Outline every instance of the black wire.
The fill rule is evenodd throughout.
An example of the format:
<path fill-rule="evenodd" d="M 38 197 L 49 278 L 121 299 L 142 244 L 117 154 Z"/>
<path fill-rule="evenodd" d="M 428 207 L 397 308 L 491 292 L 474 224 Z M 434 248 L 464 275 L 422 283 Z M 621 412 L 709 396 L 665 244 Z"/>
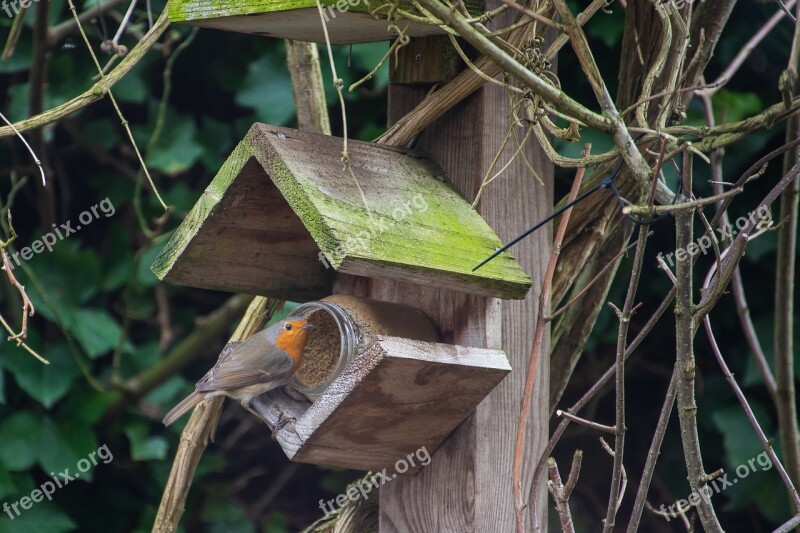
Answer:
<path fill-rule="evenodd" d="M 607 177 L 600 183 L 582 194 L 572 201 L 560 208 L 544 219 L 538 222 L 530 228 L 506 245 L 499 249 L 493 254 L 471 270 L 474 272 L 498 256 L 509 248 L 537 230 L 550 221 L 565 211 L 601 189 L 610 188 L 615 189 L 613 182 L 613 178 Z"/>
<path fill-rule="evenodd" d="M 618 176 L 624 165 L 624 160 L 620 160 L 617 166 L 611 174 L 604 178 L 602 182 L 582 194 L 572 201 L 557 210 L 544 219 L 538 222 L 523 233 L 501 248 L 497 250 L 490 256 L 471 270 L 474 272 L 491 261 L 514 245 L 522 240 L 568 209 L 572 207 L 598 191 L 604 189 L 611 189 L 619 202 L 624 207 L 625 203 L 621 194 L 614 183 L 614 179 Z M 650 225 L 658 222 L 668 216 L 668 212 L 648 220 L 639 219 L 630 214 L 625 216 L 636 225 Z M 679 181 L 678 191 L 673 198 L 673 204 L 677 203 L 678 199 L 682 192 L 682 182 Z M 634 141 L 635 144 L 645 133 L 641 133 Z"/>

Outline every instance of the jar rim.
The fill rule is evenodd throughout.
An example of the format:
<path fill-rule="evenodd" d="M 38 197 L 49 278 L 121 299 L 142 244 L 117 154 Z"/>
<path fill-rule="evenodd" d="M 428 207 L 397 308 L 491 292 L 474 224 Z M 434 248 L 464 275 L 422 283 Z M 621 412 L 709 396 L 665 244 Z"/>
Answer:
<path fill-rule="evenodd" d="M 331 302 L 323 301 L 312 301 L 300 305 L 292 311 L 290 316 L 306 319 L 315 312 L 325 311 L 332 317 L 339 330 L 340 336 L 340 351 L 336 365 L 326 380 L 315 387 L 308 386 L 302 383 L 295 374 L 286 384 L 314 401 L 340 376 L 352 358 L 358 339 L 357 329 L 353 320 L 343 307 Z"/>

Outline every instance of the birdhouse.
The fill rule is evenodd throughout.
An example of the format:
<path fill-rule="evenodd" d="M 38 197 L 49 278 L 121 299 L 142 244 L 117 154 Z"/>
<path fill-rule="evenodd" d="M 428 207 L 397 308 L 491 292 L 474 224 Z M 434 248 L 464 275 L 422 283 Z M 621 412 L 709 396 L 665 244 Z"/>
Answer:
<path fill-rule="evenodd" d="M 409 0 L 400 0 L 399 5 L 371 0 L 321 0 L 322 14 L 318 9 L 316 0 L 217 0 L 213 2 L 206 0 L 170 0 L 169 17 L 172 22 L 273 37 L 321 43 L 325 42 L 323 22 L 326 26 L 332 44 L 350 44 L 388 40 L 398 37 L 396 29 L 390 27 L 387 17 L 389 10 L 396 5 L 403 10 L 421 16 Z M 422 23 L 416 19 L 402 18 L 398 25 L 408 37 L 419 37 L 446 34 L 438 25 Z M 483 0 L 464 0 L 463 4 L 471 14 L 483 13 Z"/>
<path fill-rule="evenodd" d="M 435 323 L 412 306 L 331 294 L 333 278 L 340 273 L 393 280 L 500 299 L 524 299 L 532 283 L 513 257 L 505 253 L 475 273 L 471 269 L 503 244 L 467 200 L 451 187 L 437 164 L 412 151 L 349 140 L 347 166 L 342 163 L 343 139 L 256 123 L 236 148 L 151 267 L 161 280 L 194 287 L 269 296 L 306 303 L 296 311 L 317 326 L 310 335 L 303 363 L 291 385 L 306 396 L 297 398 L 275 390 L 254 405 L 276 430 L 276 438 L 290 458 L 298 461 L 362 469 L 382 469 L 424 445 L 430 453 L 455 429 L 511 370 L 503 351 L 441 344 Z"/>

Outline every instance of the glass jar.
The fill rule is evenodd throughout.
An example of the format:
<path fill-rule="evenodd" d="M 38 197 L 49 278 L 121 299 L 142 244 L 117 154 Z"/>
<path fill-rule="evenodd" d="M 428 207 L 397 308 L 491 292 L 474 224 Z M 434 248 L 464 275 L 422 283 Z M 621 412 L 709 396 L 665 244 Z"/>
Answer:
<path fill-rule="evenodd" d="M 343 295 L 333 295 L 318 301 L 308 302 L 297 307 L 292 314 L 307 320 L 315 327 L 310 331 L 300 368 L 287 384 L 314 401 L 339 377 L 351 361 L 367 348 L 377 336 L 395 336 L 430 342 L 438 342 L 438 334 L 430 319 L 421 311 L 411 306 Z"/>

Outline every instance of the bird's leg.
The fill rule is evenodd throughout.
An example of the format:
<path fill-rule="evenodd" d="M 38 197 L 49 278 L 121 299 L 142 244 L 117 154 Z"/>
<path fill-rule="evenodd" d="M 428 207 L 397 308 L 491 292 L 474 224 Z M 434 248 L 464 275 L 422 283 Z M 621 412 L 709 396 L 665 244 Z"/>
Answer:
<path fill-rule="evenodd" d="M 266 423 L 267 423 L 266 419 L 258 412 L 252 407 L 251 403 L 251 399 L 241 400 L 241 406 L 259 419 Z"/>
<path fill-rule="evenodd" d="M 285 416 L 283 412 L 279 412 L 278 420 L 275 425 L 272 429 L 272 440 L 276 440 L 276 433 L 281 430 L 290 423 L 296 423 L 296 418 L 292 417 Z"/>
<path fill-rule="evenodd" d="M 241 406 L 261 420 L 271 428 L 272 436 L 271 434 L 272 440 L 276 440 L 276 433 L 285 427 L 287 424 L 296 422 L 295 417 L 287 417 L 281 412 L 278 413 L 278 419 L 274 426 L 267 421 L 267 419 L 254 409 L 251 404 L 251 400 L 241 400 Z"/>

